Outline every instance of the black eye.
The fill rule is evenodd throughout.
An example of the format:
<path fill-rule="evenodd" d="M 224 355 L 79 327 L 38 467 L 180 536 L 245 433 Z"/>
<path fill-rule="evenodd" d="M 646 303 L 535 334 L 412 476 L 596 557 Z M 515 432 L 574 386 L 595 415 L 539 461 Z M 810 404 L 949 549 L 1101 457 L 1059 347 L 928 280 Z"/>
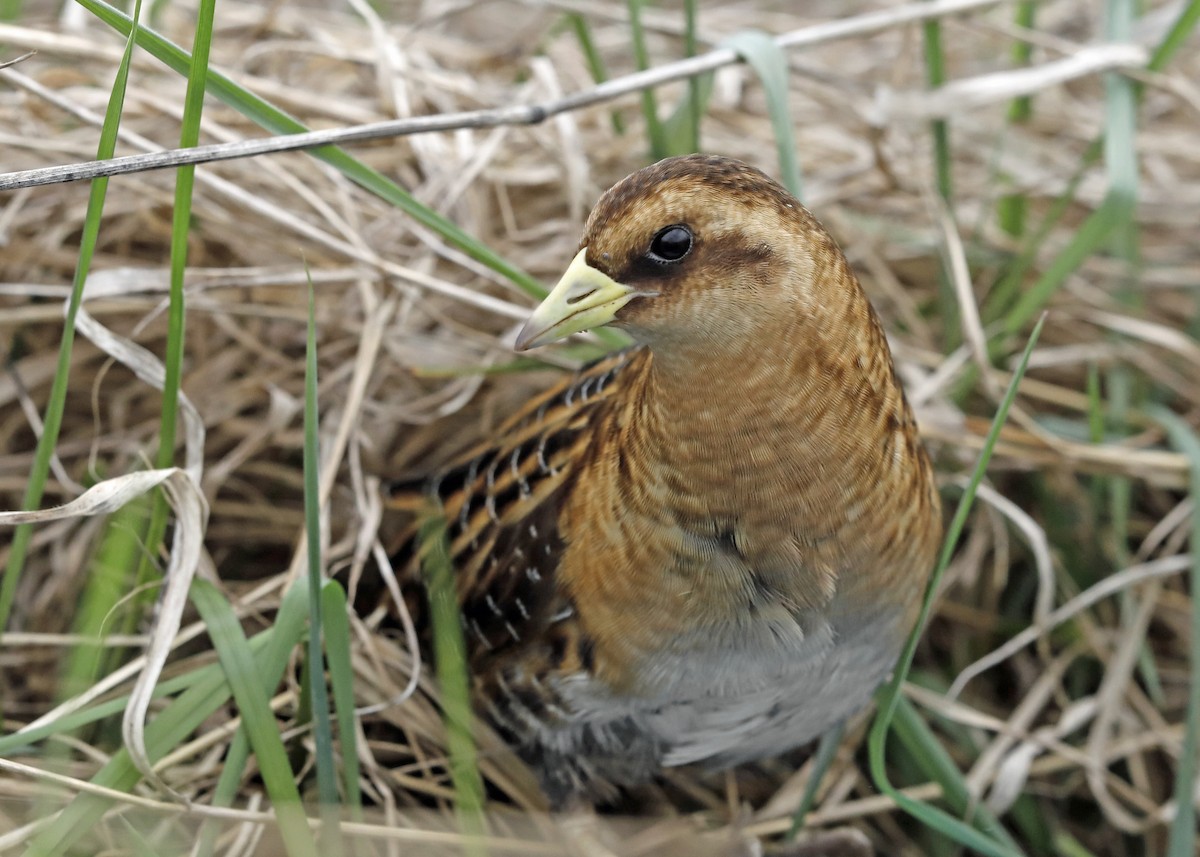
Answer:
<path fill-rule="evenodd" d="M 648 257 L 652 260 L 659 263 L 672 263 L 680 260 L 689 253 L 693 245 L 693 235 L 687 227 L 682 225 L 673 225 L 660 230 L 653 238 L 649 248 Z"/>

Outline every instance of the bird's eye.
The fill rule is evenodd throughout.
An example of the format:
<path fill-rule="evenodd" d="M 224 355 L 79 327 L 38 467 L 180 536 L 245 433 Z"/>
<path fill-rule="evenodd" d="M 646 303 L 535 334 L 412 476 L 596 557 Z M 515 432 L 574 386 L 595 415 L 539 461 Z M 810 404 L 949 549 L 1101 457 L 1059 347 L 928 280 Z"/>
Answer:
<path fill-rule="evenodd" d="M 679 261 L 689 253 L 693 245 L 693 235 L 687 227 L 682 225 L 672 225 L 660 230 L 651 241 L 648 256 L 653 261 L 660 263 L 671 263 Z"/>

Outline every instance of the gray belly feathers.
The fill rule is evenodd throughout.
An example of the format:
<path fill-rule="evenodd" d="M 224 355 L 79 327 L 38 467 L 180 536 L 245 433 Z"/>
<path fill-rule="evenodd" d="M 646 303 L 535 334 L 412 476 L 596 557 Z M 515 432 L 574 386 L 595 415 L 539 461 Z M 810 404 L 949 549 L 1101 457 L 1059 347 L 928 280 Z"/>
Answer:
<path fill-rule="evenodd" d="M 538 738 L 566 760 L 581 752 L 592 756 L 593 774 L 617 780 L 646 778 L 658 767 L 697 763 L 720 768 L 787 751 L 812 740 L 866 705 L 893 665 L 901 640 L 898 615 L 885 615 L 870 623 L 859 617 L 838 627 L 826 620 L 781 622 L 764 618 L 759 627 L 739 629 L 737 646 L 715 634 L 676 641 L 669 652 L 654 653 L 647 667 L 646 694 L 618 697 L 587 677 L 574 675 L 558 688 L 572 716 L 568 723 L 544 730 Z M 604 756 L 621 757 L 636 747 L 644 761 L 636 770 L 604 771 Z M 897 640 L 894 650 L 880 645 L 880 637 Z"/>

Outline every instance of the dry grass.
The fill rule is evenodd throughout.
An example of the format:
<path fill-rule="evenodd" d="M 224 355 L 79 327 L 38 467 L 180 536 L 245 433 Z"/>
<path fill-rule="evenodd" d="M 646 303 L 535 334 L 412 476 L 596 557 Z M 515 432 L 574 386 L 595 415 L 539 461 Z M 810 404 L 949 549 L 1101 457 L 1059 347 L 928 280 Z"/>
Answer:
<path fill-rule="evenodd" d="M 1001 813 L 1025 794 L 1053 829 L 1095 855 L 1162 852 L 1188 683 L 1187 463 L 1139 406 L 1157 400 L 1192 418 L 1200 406 L 1195 290 L 1200 283 L 1200 149 L 1196 145 L 1200 55 L 1193 40 L 1166 76 L 1147 76 L 1139 127 L 1141 268 L 1099 254 L 1084 261 L 1060 289 L 984 493 L 921 648 L 911 698 L 950 744 L 976 795 Z M 329 456 L 327 570 L 343 577 L 372 573 L 380 477 L 425 466 L 469 442 L 549 374 L 482 374 L 510 363 L 512 330 L 531 302 L 515 288 L 306 154 L 287 154 L 200 168 L 191 234 L 184 389 L 206 426 L 202 488 L 211 506 L 200 573 L 218 580 L 251 632 L 274 610 L 302 534 L 301 412 L 307 264 L 316 285 L 324 452 Z M 1019 128 L 1006 122 L 1009 89 L 981 105 L 928 98 L 916 25 L 792 53 L 791 101 L 809 205 L 837 236 L 884 317 L 925 434 L 951 486 L 974 461 L 1019 338 L 989 358 L 976 308 L 1015 247 L 993 217 L 1001 191 L 1025 194 L 1035 221 L 1066 185 L 1105 119 L 1102 78 L 1033 77 L 1034 118 Z M 226 2 L 219 7 L 213 64 L 314 128 L 550 99 L 592 85 L 578 42 L 562 24 L 563 9 L 583 12 L 614 75 L 631 71 L 625 4 L 609 0 L 478 4 L 394 2 L 377 19 L 364 2 L 337 8 Z M 645 137 L 635 95 L 528 127 L 441 133 L 361 146 L 354 154 L 547 283 L 573 254 L 586 209 L 606 186 L 645 162 Z M 74 269 L 88 188 L 64 184 L 0 194 L 0 343 L 8 362 L 0 378 L 0 509 L 19 509 L 60 336 L 63 300 Z M 0 24 L 0 43 L 39 54 L 0 75 L 0 165 L 8 171 L 91 158 L 121 41 L 76 9 L 57 17 L 35 3 L 15 24 Z M 605 834 L 620 854 L 727 853 L 732 834 L 779 837 L 808 775 L 794 757 L 719 777 L 679 771 L 636 797 Z M 59 698 L 56 677 L 102 531 L 101 519 L 70 518 L 38 528 L 0 660 L 6 731 L 35 720 Z M 100 324 L 160 355 L 163 349 L 173 175 L 162 171 L 113 179 L 85 308 Z M 365 716 L 364 791 L 375 808 L 368 835 L 428 854 L 454 841 L 440 717 L 426 676 L 415 698 Z M 83 340 L 73 350 L 68 404 L 46 506 L 67 501 L 93 480 L 139 468 L 157 436 L 160 394 Z M 0 771 L 0 851 L 22 844 L 21 826 L 62 804 L 117 746 L 104 729 L 64 737 L 65 749 L 51 758 L 41 745 L 9 758 L 32 769 Z M 809 827 L 853 824 L 886 853 L 927 853 L 928 835 L 876 794 L 857 752 L 861 722 L 841 749 Z M 561 831 L 531 811 L 542 805 L 530 778 L 492 737 L 483 735 L 481 766 L 490 788 L 493 853 L 560 853 Z M 703 147 L 775 170 L 770 122 L 754 75 L 742 66 L 721 70 L 703 127 Z M 145 57 L 136 59 L 119 153 L 175 141 L 185 82 Z M 944 23 L 951 80 L 1005 71 L 1014 32 L 1004 6 Z M 879 4 L 774 2 L 703 9 L 701 38 L 710 44 L 750 24 L 776 34 Z M 202 816 L 237 712 L 228 710 L 175 750 L 157 770 Z M 393 699 L 408 682 L 411 666 L 402 635 L 357 623 L 354 656 L 360 705 Z M 1096 4 L 1053 0 L 1039 8 L 1034 63 L 1074 57 L 1102 31 Z M 927 117 L 940 111 L 952 116 L 956 226 L 935 204 Z M 1107 407 L 1122 395 L 1112 378 L 1129 378 L 1127 427 L 1089 440 L 1088 372 L 1098 373 Z M 1046 264 L 1106 192 L 1103 165 L 1088 171 L 1075 202 L 1038 257 Z M 260 783 L 247 777 L 223 853 L 259 847 Z M 149 789 L 119 798 L 136 825 L 182 820 L 172 796 Z M 654 57 L 678 57 L 681 18 L 673 8 L 646 10 Z M 203 143 L 260 135 L 242 116 L 215 103 L 206 108 Z M 942 253 L 952 260 L 964 324 L 951 331 L 935 307 Z M 1027 627 L 1022 645 L 947 696 L 949 682 Z M 175 652 L 168 674 L 212 658 L 204 635 Z M 291 674 L 274 699 L 283 729 L 293 725 L 298 687 Z M 189 16 L 172 4 L 158 29 L 188 43 Z M 1143 45 L 1155 44 L 1177 7 L 1147 13 Z M 912 793 L 935 799 L 938 790 L 911 779 Z M 659 92 L 664 104 L 683 97 L 678 83 Z M 112 815 L 98 842 L 124 830 Z M 981 379 L 967 392 L 959 385 L 973 368 Z M 630 130 L 613 133 L 614 109 Z"/>

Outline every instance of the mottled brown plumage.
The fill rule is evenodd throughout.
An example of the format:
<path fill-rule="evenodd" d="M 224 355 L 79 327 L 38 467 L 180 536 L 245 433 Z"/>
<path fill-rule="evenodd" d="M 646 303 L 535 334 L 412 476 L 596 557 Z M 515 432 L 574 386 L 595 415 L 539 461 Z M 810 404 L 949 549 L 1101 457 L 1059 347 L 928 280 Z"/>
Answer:
<path fill-rule="evenodd" d="M 583 370 L 528 404 L 488 442 L 424 486 L 444 503 L 478 707 L 535 767 L 553 803 L 645 779 L 664 766 L 698 762 L 723 765 L 779 752 L 812 739 L 863 705 L 888 672 L 915 617 L 940 536 L 940 510 L 928 460 L 894 371 L 884 333 L 861 287 L 828 233 L 791 195 L 761 172 L 735 161 L 705 155 L 670 159 L 633 174 L 605 194 L 590 216 L 576 261 L 521 335 L 519 346 L 537 345 L 605 322 L 630 332 L 639 344 Z"/>

